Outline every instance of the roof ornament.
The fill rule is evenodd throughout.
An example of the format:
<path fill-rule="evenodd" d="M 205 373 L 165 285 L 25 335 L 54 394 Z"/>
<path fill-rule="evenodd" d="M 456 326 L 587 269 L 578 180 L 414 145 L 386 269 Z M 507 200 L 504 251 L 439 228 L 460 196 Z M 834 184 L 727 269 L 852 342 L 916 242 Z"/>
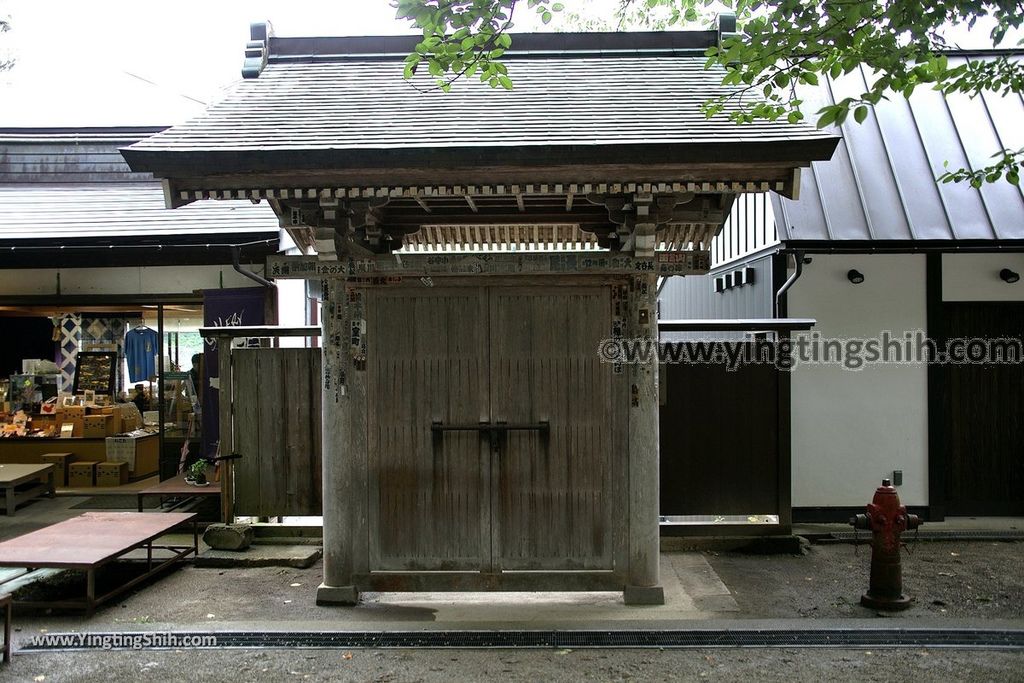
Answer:
<path fill-rule="evenodd" d="M 731 13 L 720 13 L 717 18 L 718 30 L 718 46 L 721 47 L 723 39 L 734 37 L 738 35 L 737 26 L 737 18 L 735 14 Z"/>
<path fill-rule="evenodd" d="M 273 28 L 269 21 L 263 22 L 254 22 L 250 24 L 250 41 L 246 44 L 244 64 L 242 70 L 242 76 L 247 79 L 258 77 L 267 64 L 269 51 L 269 41 L 273 36 Z"/>

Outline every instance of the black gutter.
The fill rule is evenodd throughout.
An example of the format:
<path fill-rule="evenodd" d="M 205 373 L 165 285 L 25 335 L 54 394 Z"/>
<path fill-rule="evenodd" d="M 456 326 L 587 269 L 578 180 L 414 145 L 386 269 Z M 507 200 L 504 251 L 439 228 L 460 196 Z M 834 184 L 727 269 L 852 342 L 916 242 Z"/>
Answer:
<path fill-rule="evenodd" d="M 736 331 L 756 332 L 765 331 L 791 331 L 810 330 L 817 324 L 816 319 L 808 318 L 737 319 L 736 319 L 698 319 L 662 320 L 658 321 L 658 330 L 664 332 Z"/>
<path fill-rule="evenodd" d="M 231 246 L 232 258 L 232 263 L 234 270 L 245 277 L 250 279 L 264 287 L 276 289 L 276 284 L 254 272 L 243 269 L 240 263 L 241 246 Z"/>
<path fill-rule="evenodd" d="M 775 293 L 774 311 L 776 316 L 780 315 L 781 306 L 781 302 L 786 292 L 792 287 L 802 274 L 804 262 L 804 254 L 800 251 L 794 251 L 796 266 L 795 272 L 789 277 Z"/>
<path fill-rule="evenodd" d="M 579 165 L 609 164 L 618 167 L 631 163 L 647 165 L 656 164 L 779 163 L 803 162 L 830 159 L 840 138 L 836 136 L 815 134 L 813 138 L 782 141 L 724 141 L 689 143 L 653 143 L 598 145 L 552 144 L 525 145 L 521 144 L 452 147 L 436 146 L 365 149 L 330 149 L 222 150 L 184 151 L 127 147 L 120 150 L 131 169 L 136 172 L 151 172 L 158 176 L 187 178 L 225 174 L 253 174 L 262 172 L 315 171 L 346 171 L 381 169 L 407 169 L 422 170 L 462 168 L 473 169 L 560 167 Z"/>
<path fill-rule="evenodd" d="M 170 237 L 157 243 L 138 242 L 127 244 L 112 244 L 107 241 L 65 240 L 61 244 L 41 245 L 38 240 L 0 241 L 0 269 L 162 266 L 193 265 L 227 265 L 233 263 L 232 247 L 246 246 L 245 263 L 261 263 L 266 257 L 277 253 L 278 237 L 266 238 L 266 233 L 231 235 L 240 241 L 236 244 L 180 242 Z"/>
<path fill-rule="evenodd" d="M 994 239 L 990 240 L 978 239 L 976 240 L 856 240 L 842 241 L 838 240 L 790 241 L 785 242 L 779 252 L 786 254 L 794 254 L 798 252 L 813 254 L 854 253 L 926 253 L 933 252 L 956 253 L 985 252 L 1024 252 L 1024 239 L 1004 240 Z"/>

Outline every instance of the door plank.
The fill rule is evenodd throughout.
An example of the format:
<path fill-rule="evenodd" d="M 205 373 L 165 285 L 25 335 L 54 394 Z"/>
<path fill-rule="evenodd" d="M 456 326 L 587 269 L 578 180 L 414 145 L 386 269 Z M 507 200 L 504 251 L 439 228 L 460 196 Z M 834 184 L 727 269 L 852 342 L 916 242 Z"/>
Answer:
<path fill-rule="evenodd" d="M 262 424 L 259 419 L 259 404 L 258 355 L 262 349 L 236 349 L 231 351 L 234 370 L 232 375 L 234 403 L 233 408 L 234 450 L 244 456 L 234 463 L 234 514 L 241 516 L 264 516 L 269 514 L 263 505 L 260 490 L 261 461 L 263 456 L 260 437 Z M 221 351 L 227 353 L 227 348 Z"/>
<path fill-rule="evenodd" d="M 446 424 L 475 424 L 486 415 L 488 379 L 485 370 L 486 313 L 483 290 L 464 289 L 393 292 L 379 289 L 368 294 L 368 381 L 370 460 L 371 570 L 479 570 L 489 567 L 488 524 L 480 512 L 486 509 L 486 463 L 481 454 L 481 438 L 477 432 L 446 432 L 436 443 L 430 425 L 437 420 Z"/>
<path fill-rule="evenodd" d="M 610 328 L 610 294 L 607 287 L 561 287 L 556 290 L 548 288 L 504 288 L 491 290 L 491 322 L 492 420 L 513 423 L 550 422 L 549 438 L 545 439 L 537 432 L 511 432 L 494 465 L 497 473 L 492 506 L 496 566 L 504 570 L 584 570 L 612 568 L 610 473 L 612 465 L 611 366 L 601 363 L 597 353 L 598 342 L 607 336 Z"/>

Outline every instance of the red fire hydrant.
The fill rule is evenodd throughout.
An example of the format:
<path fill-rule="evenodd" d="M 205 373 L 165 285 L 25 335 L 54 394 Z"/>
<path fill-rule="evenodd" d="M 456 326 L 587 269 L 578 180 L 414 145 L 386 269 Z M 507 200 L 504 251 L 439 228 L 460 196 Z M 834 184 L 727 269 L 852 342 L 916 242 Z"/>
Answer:
<path fill-rule="evenodd" d="M 876 489 L 872 502 L 867 505 L 866 513 L 851 518 L 850 523 L 857 529 L 868 529 L 872 531 L 872 551 L 869 590 L 861 598 L 861 604 L 867 607 L 886 610 L 900 610 L 908 608 L 912 600 L 902 593 L 902 577 L 900 551 L 901 547 L 901 535 L 904 531 L 917 528 L 922 522 L 918 516 L 907 513 L 906 507 L 901 504 L 896 490 L 888 479 L 883 479 L 880 487 Z"/>

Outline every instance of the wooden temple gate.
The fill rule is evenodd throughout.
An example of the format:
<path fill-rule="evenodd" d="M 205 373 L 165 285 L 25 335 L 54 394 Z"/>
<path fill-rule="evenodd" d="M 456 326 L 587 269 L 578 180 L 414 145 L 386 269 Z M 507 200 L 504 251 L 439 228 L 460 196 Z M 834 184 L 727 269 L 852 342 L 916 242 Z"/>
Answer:
<path fill-rule="evenodd" d="M 781 121 L 749 124 L 738 134 L 724 115 L 706 118 L 699 103 L 730 90 L 705 65 L 704 53 L 735 27 L 681 33 L 520 35 L 504 59 L 515 65 L 515 87 L 506 93 L 463 78 L 444 94 L 426 74 L 418 89 L 401 80 L 401 65 L 418 38 L 275 38 L 268 24 L 254 25 L 240 86 L 197 119 L 167 130 L 122 151 L 130 166 L 163 179 L 168 208 L 208 199 L 267 201 L 303 256 L 272 257 L 264 277 L 313 279 L 322 291 L 322 465 L 325 571 L 317 602 L 352 604 L 364 590 L 623 590 L 627 603 L 663 602 L 658 572 L 658 364 L 601 362 L 597 347 L 604 339 L 655 339 L 657 278 L 708 272 L 710 245 L 738 193 L 775 191 L 793 197 L 800 167 L 830 157 L 839 139 L 832 133 Z"/>
<path fill-rule="evenodd" d="M 695 254 L 659 264 L 654 258 L 598 255 L 588 259 L 540 254 L 451 255 L 442 257 L 410 254 L 364 260 L 364 266 L 387 276 L 324 279 L 324 406 L 324 447 L 325 581 L 320 600 L 352 602 L 360 590 L 626 590 L 629 600 L 659 603 L 657 499 L 657 364 L 616 364 L 603 361 L 597 350 L 603 341 L 624 335 L 648 339 L 655 331 L 656 268 L 692 271 Z M 315 260 L 281 258 L 270 265 L 282 276 L 301 276 L 305 268 L 321 275 L 335 267 Z"/>

